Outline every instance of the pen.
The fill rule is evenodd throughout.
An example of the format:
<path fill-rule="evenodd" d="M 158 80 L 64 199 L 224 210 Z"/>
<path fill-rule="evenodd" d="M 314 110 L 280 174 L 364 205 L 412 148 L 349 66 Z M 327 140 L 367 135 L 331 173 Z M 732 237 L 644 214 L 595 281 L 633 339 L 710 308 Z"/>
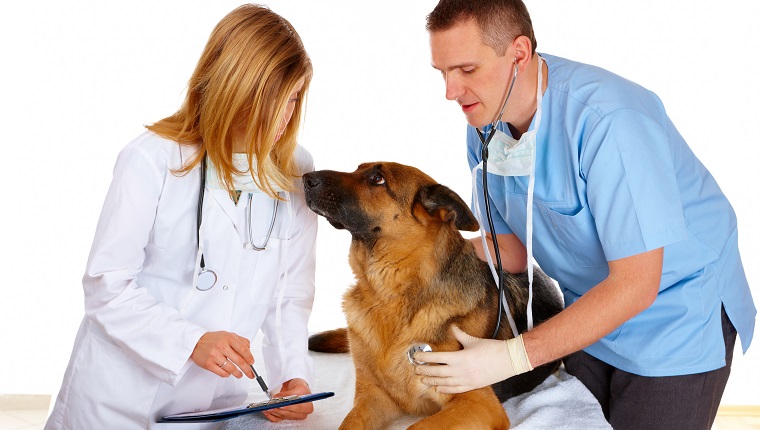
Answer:
<path fill-rule="evenodd" d="M 250 365 L 251 369 L 254 374 L 257 381 L 260 386 L 269 399 L 271 400 L 272 398 L 271 394 L 270 394 L 267 386 L 263 379 L 258 373 L 253 366 L 254 365 Z"/>

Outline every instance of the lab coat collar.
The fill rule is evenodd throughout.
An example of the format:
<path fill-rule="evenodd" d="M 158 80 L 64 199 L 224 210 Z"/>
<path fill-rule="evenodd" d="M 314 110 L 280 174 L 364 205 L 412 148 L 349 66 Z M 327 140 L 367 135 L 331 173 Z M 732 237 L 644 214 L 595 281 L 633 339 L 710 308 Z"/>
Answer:
<path fill-rule="evenodd" d="M 223 210 L 235 227 L 238 230 L 238 214 L 237 209 L 235 204 L 230 197 L 227 190 L 215 189 L 210 189 L 206 186 L 206 195 L 211 194 L 216 202 L 221 206 Z"/>

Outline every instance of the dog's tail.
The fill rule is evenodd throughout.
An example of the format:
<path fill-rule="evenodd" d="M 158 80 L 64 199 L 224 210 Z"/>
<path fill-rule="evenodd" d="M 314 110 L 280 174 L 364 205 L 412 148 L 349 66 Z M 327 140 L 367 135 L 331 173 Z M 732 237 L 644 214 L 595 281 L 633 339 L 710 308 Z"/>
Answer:
<path fill-rule="evenodd" d="M 318 333 L 309 337 L 308 345 L 308 349 L 315 352 L 336 353 L 349 353 L 349 348 L 346 327 L 332 330 Z"/>

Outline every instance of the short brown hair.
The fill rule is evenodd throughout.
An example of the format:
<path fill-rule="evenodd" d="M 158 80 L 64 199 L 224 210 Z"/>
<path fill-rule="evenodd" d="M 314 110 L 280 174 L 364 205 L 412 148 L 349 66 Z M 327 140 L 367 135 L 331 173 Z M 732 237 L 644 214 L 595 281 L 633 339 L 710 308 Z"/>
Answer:
<path fill-rule="evenodd" d="M 232 163 L 232 145 L 231 128 L 241 125 L 246 129 L 246 149 L 249 159 L 257 164 L 255 182 L 269 195 L 276 198 L 275 187 L 293 191 L 293 179 L 299 175 L 293 156 L 297 143 L 296 139 L 312 74 L 312 65 L 298 34 L 289 22 L 265 6 L 246 4 L 235 9 L 222 19 L 213 30 L 189 83 L 185 100 L 178 112 L 146 127 L 159 135 L 186 145 L 196 145 L 199 150 L 194 158 L 175 173 L 184 174 L 191 170 L 206 154 L 219 171 L 220 177 L 227 185 L 231 194 L 232 174 L 238 173 Z M 286 110 L 290 95 L 302 79 L 303 86 L 291 119 L 279 140 L 275 142 L 278 126 Z"/>
<path fill-rule="evenodd" d="M 496 51 L 499 56 L 504 55 L 509 44 L 516 38 L 521 35 L 529 38 L 532 45 L 532 51 L 535 55 L 537 45 L 530 16 L 524 3 L 520 0 L 441 0 L 427 17 L 426 29 L 430 32 L 447 30 L 460 23 L 474 19 L 482 34 L 483 43 L 489 46 Z"/>

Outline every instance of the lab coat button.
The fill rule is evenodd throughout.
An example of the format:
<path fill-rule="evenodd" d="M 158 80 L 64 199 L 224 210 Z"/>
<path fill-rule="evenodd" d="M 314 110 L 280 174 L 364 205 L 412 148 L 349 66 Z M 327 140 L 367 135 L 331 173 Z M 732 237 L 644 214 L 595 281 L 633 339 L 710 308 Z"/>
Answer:
<path fill-rule="evenodd" d="M 226 285 L 224 285 L 223 288 L 223 290 L 228 290 L 228 286 Z"/>

